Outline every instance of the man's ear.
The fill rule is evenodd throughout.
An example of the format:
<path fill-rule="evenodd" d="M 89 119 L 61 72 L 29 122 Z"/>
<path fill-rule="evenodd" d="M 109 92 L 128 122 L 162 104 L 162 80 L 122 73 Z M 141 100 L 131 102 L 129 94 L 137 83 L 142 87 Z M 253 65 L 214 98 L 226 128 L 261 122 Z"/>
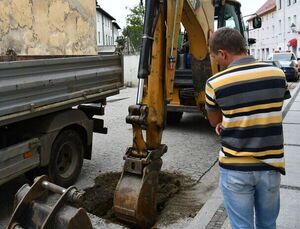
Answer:
<path fill-rule="evenodd" d="M 222 57 L 222 59 L 226 60 L 227 59 L 227 55 L 226 51 L 225 51 L 221 49 L 219 50 L 218 51 Z"/>

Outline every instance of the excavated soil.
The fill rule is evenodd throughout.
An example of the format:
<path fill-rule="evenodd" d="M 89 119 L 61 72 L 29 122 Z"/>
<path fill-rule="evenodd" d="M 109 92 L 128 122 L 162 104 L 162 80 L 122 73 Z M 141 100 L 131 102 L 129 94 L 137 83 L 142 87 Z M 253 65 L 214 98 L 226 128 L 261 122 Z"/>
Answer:
<path fill-rule="evenodd" d="M 105 219 L 113 222 L 117 222 L 112 210 L 113 204 L 113 197 L 116 186 L 121 174 L 122 173 L 106 173 L 98 176 L 95 180 L 95 186 L 85 189 L 84 198 L 82 205 L 87 211 L 95 215 Z M 165 207 L 167 202 L 177 193 L 186 186 L 191 185 L 193 181 L 189 178 L 180 174 L 161 172 L 159 179 L 159 184 L 157 200 L 157 208 L 158 212 L 162 212 Z"/>

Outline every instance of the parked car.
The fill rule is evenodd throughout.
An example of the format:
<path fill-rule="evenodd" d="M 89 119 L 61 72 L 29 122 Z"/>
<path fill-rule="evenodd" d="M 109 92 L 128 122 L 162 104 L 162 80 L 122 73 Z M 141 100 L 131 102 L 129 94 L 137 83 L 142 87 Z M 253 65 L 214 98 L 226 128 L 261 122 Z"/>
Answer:
<path fill-rule="evenodd" d="M 268 60 L 273 61 L 275 60 L 279 62 L 281 66 L 281 67 L 284 72 L 286 76 L 287 81 L 298 81 L 299 79 L 298 69 L 298 65 L 296 57 L 294 53 L 290 52 L 273 52 L 268 58 Z"/>

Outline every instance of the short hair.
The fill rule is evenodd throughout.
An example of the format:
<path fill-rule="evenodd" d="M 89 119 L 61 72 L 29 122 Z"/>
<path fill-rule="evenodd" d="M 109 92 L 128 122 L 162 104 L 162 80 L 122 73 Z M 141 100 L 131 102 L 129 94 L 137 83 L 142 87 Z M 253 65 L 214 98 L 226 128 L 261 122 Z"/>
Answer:
<path fill-rule="evenodd" d="M 243 36 L 236 30 L 231 28 L 224 27 L 215 31 L 210 38 L 209 43 L 210 49 L 213 53 L 217 53 L 217 51 L 221 49 L 227 51 L 232 54 L 240 54 L 245 53 L 247 52 L 246 43 L 246 42 Z"/>

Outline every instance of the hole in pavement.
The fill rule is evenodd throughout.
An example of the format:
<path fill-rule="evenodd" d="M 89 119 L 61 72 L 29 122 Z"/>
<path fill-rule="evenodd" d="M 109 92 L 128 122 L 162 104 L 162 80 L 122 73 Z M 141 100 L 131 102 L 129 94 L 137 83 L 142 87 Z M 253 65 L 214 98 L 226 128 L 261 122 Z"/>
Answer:
<path fill-rule="evenodd" d="M 81 206 L 85 208 L 89 212 L 97 216 L 107 220 L 115 223 L 118 222 L 114 214 L 112 209 L 113 205 L 113 200 L 114 192 L 121 174 L 122 173 L 107 173 L 99 175 L 95 180 L 95 186 L 85 189 L 84 200 Z M 163 211 L 167 203 L 175 194 L 179 192 L 182 187 L 186 184 L 191 183 L 191 179 L 183 175 L 179 174 L 169 173 L 165 172 L 161 172 L 159 178 L 159 186 L 157 200 L 157 209 L 160 214 Z"/>

